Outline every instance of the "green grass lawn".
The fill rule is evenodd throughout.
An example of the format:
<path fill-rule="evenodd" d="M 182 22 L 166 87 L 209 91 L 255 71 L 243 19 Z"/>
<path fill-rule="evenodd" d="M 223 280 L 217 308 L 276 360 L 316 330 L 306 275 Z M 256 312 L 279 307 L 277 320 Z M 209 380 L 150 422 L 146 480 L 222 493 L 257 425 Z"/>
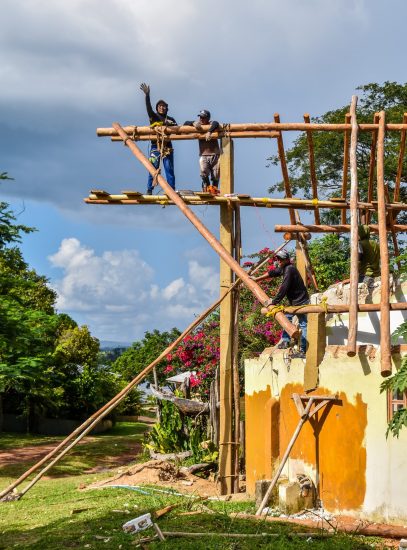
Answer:
<path fill-rule="evenodd" d="M 272 532 L 280 534 L 278 539 L 267 540 L 249 539 L 219 539 L 209 535 L 198 539 L 169 539 L 164 542 L 155 541 L 143 546 L 152 549 L 241 549 L 267 548 L 288 549 L 340 549 L 359 550 L 371 548 L 372 540 L 338 535 L 325 540 L 313 539 L 308 541 L 294 536 L 298 526 L 230 518 L 229 513 L 235 511 L 254 513 L 254 504 L 250 502 L 239 503 L 210 501 L 205 504 L 216 513 L 211 514 L 199 503 L 192 504 L 192 499 L 152 492 L 148 496 L 130 490 L 110 488 L 83 490 L 79 488 L 109 476 L 105 473 L 85 474 L 84 470 L 96 464 L 107 452 L 110 457 L 114 451 L 120 454 L 120 449 L 128 448 L 132 441 L 140 441 L 147 426 L 140 424 L 118 424 L 113 431 L 96 436 L 91 442 L 76 450 L 74 455 L 66 457 L 49 478 L 40 481 L 20 501 L 0 503 L 0 548 L 48 549 L 85 548 L 124 549 L 137 547 L 138 535 L 125 534 L 121 526 L 130 519 L 173 503 L 183 504 L 157 521 L 163 531 L 254 533 Z M 1 488 L 6 487 L 15 477 L 15 472 L 9 468 L 2 469 Z M 192 508 L 201 512 L 197 515 L 181 515 Z M 18 475 L 26 469 L 26 465 L 18 465 Z M 143 537 L 151 535 L 152 530 L 142 532 Z"/>

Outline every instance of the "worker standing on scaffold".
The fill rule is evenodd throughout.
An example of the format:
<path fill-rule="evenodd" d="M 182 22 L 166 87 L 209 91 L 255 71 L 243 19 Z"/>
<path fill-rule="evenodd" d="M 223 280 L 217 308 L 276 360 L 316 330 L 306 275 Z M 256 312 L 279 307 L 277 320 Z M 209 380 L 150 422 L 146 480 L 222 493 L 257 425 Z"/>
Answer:
<path fill-rule="evenodd" d="M 251 277 L 256 281 L 282 276 L 284 276 L 277 293 L 272 300 L 271 305 L 278 305 L 286 296 L 290 305 L 297 306 L 309 304 L 309 295 L 303 280 L 299 272 L 295 266 L 291 264 L 289 253 L 285 250 L 281 250 L 275 254 L 280 267 L 272 269 L 265 274 L 256 278 Z M 291 355 L 291 358 L 299 358 L 304 359 L 306 355 L 307 314 L 296 313 L 301 331 L 301 335 L 299 351 Z M 283 331 L 281 340 L 277 347 L 279 349 L 286 349 L 290 347 L 290 337 L 286 331 Z M 291 321 L 294 315 L 293 314 L 285 313 L 288 320 Z"/>
<path fill-rule="evenodd" d="M 174 158 L 174 154 L 171 141 L 161 141 L 160 148 L 156 140 L 151 140 L 149 159 L 156 170 L 159 168 L 161 159 L 164 166 L 167 182 L 175 191 Z M 150 86 L 145 83 L 141 83 L 140 88 L 145 93 L 146 108 L 150 123 L 150 127 L 154 128 L 160 126 L 176 126 L 177 124 L 174 118 L 168 116 L 168 105 L 164 100 L 160 99 L 156 104 L 156 111 L 153 111 L 150 98 Z M 152 196 L 154 179 L 150 173 L 148 179 L 147 194 Z"/>
<path fill-rule="evenodd" d="M 201 110 L 198 114 L 198 120 L 194 121 L 186 121 L 183 125 L 192 126 L 201 131 L 203 125 L 211 125 L 205 136 L 205 140 L 199 140 L 199 154 L 200 174 L 202 181 L 202 191 L 207 191 L 215 195 L 219 193 L 220 167 L 220 149 L 218 140 L 212 137 L 212 133 L 220 128 L 219 121 L 210 121 L 211 113 L 207 110 Z"/>

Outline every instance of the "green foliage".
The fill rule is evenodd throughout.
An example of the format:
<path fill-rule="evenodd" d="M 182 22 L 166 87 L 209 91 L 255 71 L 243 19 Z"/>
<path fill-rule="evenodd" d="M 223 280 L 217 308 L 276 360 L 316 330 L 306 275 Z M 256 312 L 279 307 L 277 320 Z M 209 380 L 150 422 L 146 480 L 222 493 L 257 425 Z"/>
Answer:
<path fill-rule="evenodd" d="M 120 356 L 113 364 L 113 370 L 125 379 L 129 381 L 132 379 L 159 356 L 165 348 L 175 340 L 181 334 L 178 329 L 174 328 L 167 332 L 160 332 L 158 329 L 151 332 L 146 332 L 144 337 L 141 341 L 137 341 Z M 159 375 L 159 384 L 165 380 L 165 376 L 162 372 L 160 365 L 156 368 Z M 151 374 L 149 379 L 152 379 Z"/>
<path fill-rule="evenodd" d="M 316 167 L 316 173 L 320 198 L 339 195 L 343 168 L 344 132 L 314 132 L 313 137 Z M 374 114 L 382 110 L 386 110 L 386 122 L 402 122 L 407 102 L 407 84 L 386 81 L 384 84 L 370 83 L 359 87 L 360 93 L 357 113 L 358 123 L 372 123 Z M 306 133 L 301 133 L 294 142 L 293 146 L 286 152 L 289 172 L 293 195 L 303 194 L 307 198 L 311 197 L 309 157 Z M 360 132 L 358 139 L 357 159 L 358 167 L 358 183 L 361 200 L 366 200 L 367 194 L 371 138 L 370 132 Z M 400 143 L 400 135 L 396 132 L 387 132 L 385 140 L 385 180 L 388 184 L 390 193 L 393 189 L 397 172 L 398 154 Z M 313 118 L 311 122 L 324 123 L 344 123 L 345 115 L 350 109 L 347 105 Z M 332 210 L 328 212 L 322 212 L 322 219 L 328 223 L 334 223 L 338 221 L 339 211 Z M 284 190 L 284 183 L 280 181 L 270 187 L 269 191 L 273 193 Z M 271 164 L 279 165 L 278 155 L 270 157 Z M 404 162 L 402 181 L 406 181 L 407 175 L 407 166 Z M 406 200 L 406 190 L 402 188 L 401 193 L 401 200 Z"/>
<path fill-rule="evenodd" d="M 328 234 L 321 238 L 313 239 L 308 245 L 311 262 L 314 270 L 319 288 L 322 291 L 326 290 L 329 286 L 337 282 L 345 279 L 349 277 L 350 263 L 349 239 L 345 238 L 341 238 L 336 234 Z"/>
<path fill-rule="evenodd" d="M 407 391 L 407 356 L 403 356 L 399 370 L 394 375 L 384 380 L 381 385 L 381 392 L 387 391 L 393 394 L 404 395 Z M 388 436 L 390 432 L 394 436 L 399 437 L 400 432 L 403 427 L 407 427 L 407 408 L 402 408 L 394 413 L 388 425 L 386 436 Z M 400 337 L 407 341 L 407 322 L 405 321 L 396 329 L 392 336 L 393 341 L 397 341 Z M 406 265 L 407 254 L 403 254 L 398 259 L 400 260 L 402 268 L 401 277 L 404 278 L 407 272 L 407 263 Z"/>

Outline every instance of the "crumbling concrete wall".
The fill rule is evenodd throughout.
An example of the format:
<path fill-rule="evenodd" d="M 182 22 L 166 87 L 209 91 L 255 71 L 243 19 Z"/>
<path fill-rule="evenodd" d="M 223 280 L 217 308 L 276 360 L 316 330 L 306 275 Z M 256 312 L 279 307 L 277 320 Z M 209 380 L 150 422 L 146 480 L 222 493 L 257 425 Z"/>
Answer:
<path fill-rule="evenodd" d="M 326 337 L 335 343 L 327 346 L 323 360 L 319 367 L 319 386 L 311 395 L 337 395 L 341 403 L 333 405 L 329 411 L 319 413 L 319 428 L 306 422 L 282 473 L 291 482 L 297 481 L 297 475 L 302 474 L 309 476 L 317 487 L 323 506 L 330 512 L 354 514 L 373 521 L 406 522 L 407 517 L 407 429 L 402 431 L 399 438 L 386 437 L 388 417 L 387 393 L 379 393 L 381 384 L 379 338 L 369 315 L 364 319 L 359 314 L 360 331 L 358 352 L 355 357 L 348 357 L 344 345 L 347 340 L 334 334 L 338 329 L 336 316 L 330 316 L 330 334 Z M 288 362 L 284 352 L 279 350 L 270 354 L 270 350 L 266 350 L 259 358 L 247 360 L 245 366 L 246 464 L 247 491 L 254 496 L 256 480 L 270 479 L 289 442 L 299 420 L 299 415 L 292 399 L 292 393 L 304 394 L 304 362 L 298 358 Z M 392 320 L 393 329 L 404 319 L 400 312 L 394 312 Z M 400 348 L 393 355 L 393 370 L 401 364 Z M 377 300 L 377 286 L 372 295 Z M 396 301 L 403 301 L 399 293 Z M 328 303 L 334 303 L 331 294 Z"/>

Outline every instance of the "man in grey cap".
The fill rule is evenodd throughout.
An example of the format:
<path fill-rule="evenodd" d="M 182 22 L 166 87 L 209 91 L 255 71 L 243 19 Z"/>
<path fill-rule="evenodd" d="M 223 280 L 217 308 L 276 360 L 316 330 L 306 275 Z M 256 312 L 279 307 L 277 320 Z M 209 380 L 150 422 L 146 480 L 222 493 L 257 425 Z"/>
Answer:
<path fill-rule="evenodd" d="M 194 121 L 186 121 L 183 125 L 192 126 L 201 131 L 203 125 L 211 125 L 205 136 L 205 140 L 199 140 L 199 152 L 200 174 L 202 181 L 202 187 L 203 191 L 208 191 L 214 194 L 219 194 L 220 166 L 219 168 L 220 150 L 218 140 L 212 137 L 212 133 L 220 128 L 219 121 L 210 121 L 211 113 L 207 110 L 201 110 L 198 114 L 198 120 Z"/>
<path fill-rule="evenodd" d="M 282 250 L 275 255 L 278 262 L 279 266 L 271 269 L 265 274 L 252 280 L 260 281 L 269 278 L 284 276 L 279 288 L 271 303 L 273 305 L 278 305 L 286 296 L 290 305 L 297 306 L 309 303 L 309 295 L 303 280 L 299 272 L 295 266 L 291 264 L 289 252 Z M 307 318 L 307 314 L 296 314 L 301 332 L 300 348 L 298 353 L 290 355 L 292 357 L 305 358 L 306 350 Z M 280 349 L 285 349 L 289 347 L 290 341 L 290 337 L 287 332 L 283 331 L 281 340 L 277 347 Z M 294 315 L 286 313 L 286 317 L 291 321 Z"/>

